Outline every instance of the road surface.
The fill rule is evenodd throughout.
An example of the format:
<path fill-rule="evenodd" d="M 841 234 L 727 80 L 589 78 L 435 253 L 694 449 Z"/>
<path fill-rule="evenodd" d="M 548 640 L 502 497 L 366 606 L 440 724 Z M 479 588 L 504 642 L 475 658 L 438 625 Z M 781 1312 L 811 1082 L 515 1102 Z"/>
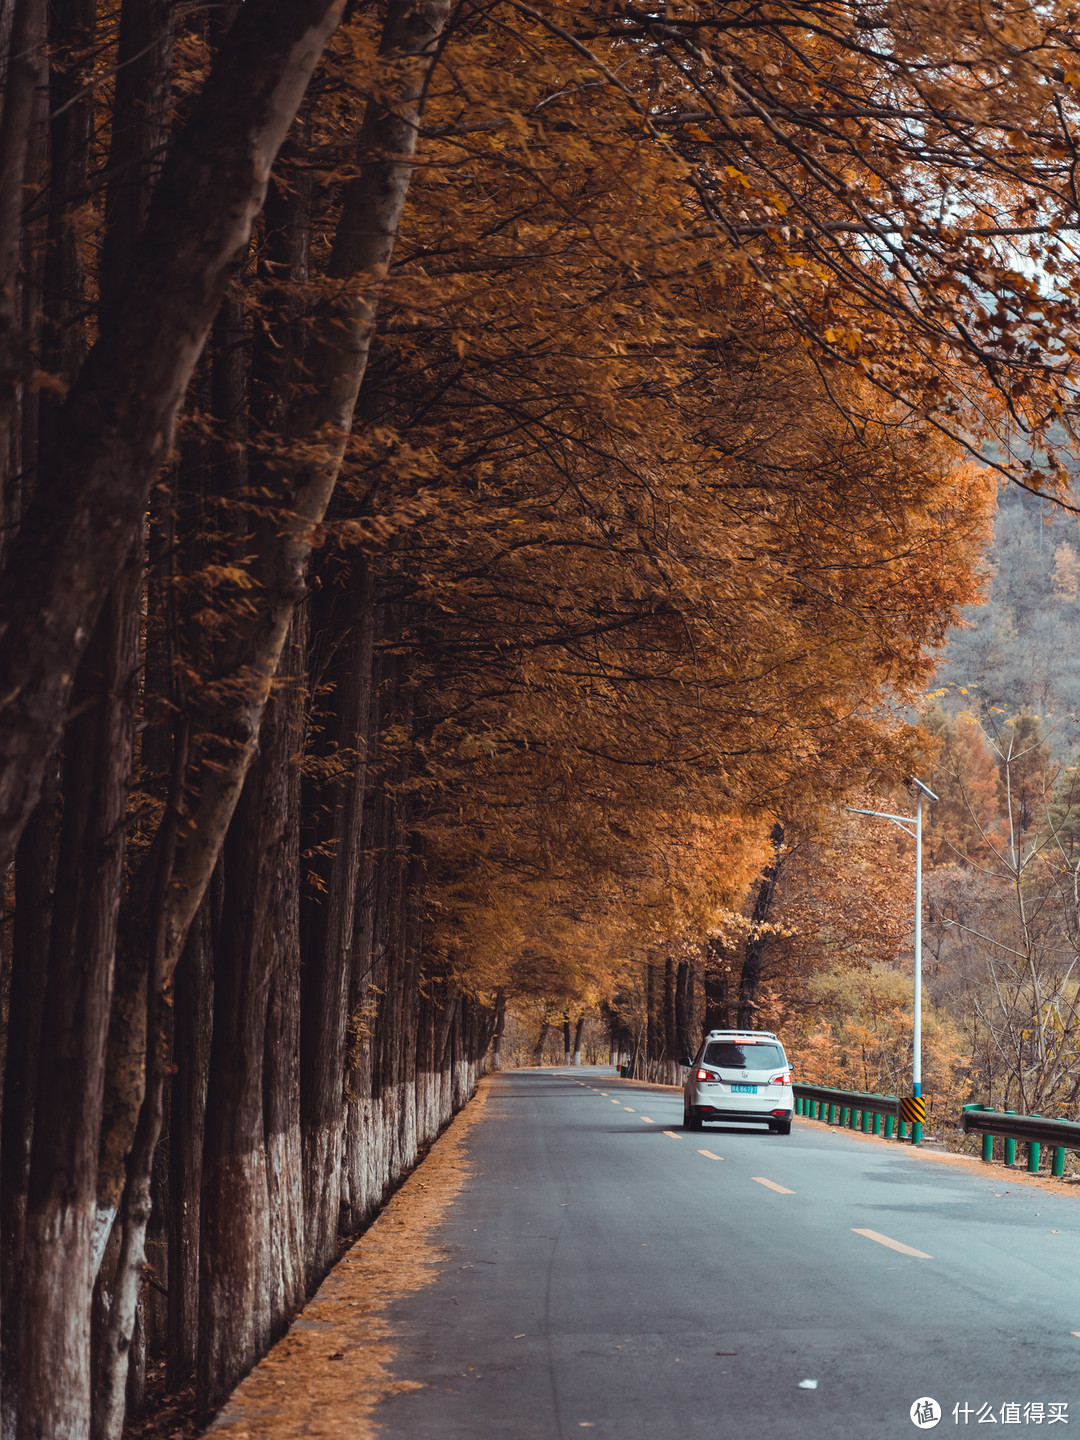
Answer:
<path fill-rule="evenodd" d="M 402 1338 L 394 1375 L 419 1387 L 385 1401 L 375 1412 L 382 1440 L 816 1440 L 989 1432 L 1080 1436 L 1080 1243 L 1080 1198 L 1014 1183 L 997 1168 L 984 1174 L 913 1156 L 910 1150 L 795 1121 L 791 1137 L 733 1125 L 681 1130 L 681 1095 L 617 1081 L 609 1069 L 515 1072 L 496 1077 L 484 1116 L 469 1133 L 474 1172 L 436 1238 L 450 1257 L 438 1281 L 395 1305 L 389 1315 Z M 914 1425 L 910 1407 L 928 1396 L 942 1409 L 937 1426 Z"/>

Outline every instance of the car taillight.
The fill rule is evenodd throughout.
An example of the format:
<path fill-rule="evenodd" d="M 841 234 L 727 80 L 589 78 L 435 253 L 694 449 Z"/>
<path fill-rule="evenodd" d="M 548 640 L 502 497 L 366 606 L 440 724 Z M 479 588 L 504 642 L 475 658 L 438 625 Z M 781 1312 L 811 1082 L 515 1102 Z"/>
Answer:
<path fill-rule="evenodd" d="M 783 1072 L 772 1079 L 771 1084 L 789 1085 L 792 1084 L 792 1077 L 791 1072 Z"/>
<path fill-rule="evenodd" d="M 720 1079 L 718 1075 L 710 1071 L 703 1068 L 698 1068 L 695 1073 L 695 1077 L 699 1080 L 715 1080 Z"/>

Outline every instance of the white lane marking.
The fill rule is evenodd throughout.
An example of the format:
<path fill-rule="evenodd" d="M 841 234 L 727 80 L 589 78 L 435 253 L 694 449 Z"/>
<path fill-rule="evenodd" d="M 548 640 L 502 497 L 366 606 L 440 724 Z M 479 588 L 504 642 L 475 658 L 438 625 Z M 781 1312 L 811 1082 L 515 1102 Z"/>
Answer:
<path fill-rule="evenodd" d="M 871 1229 L 853 1227 L 853 1233 L 856 1233 L 903 1254 L 917 1258 L 931 1259 L 933 1257 L 925 1252 L 906 1245 Z"/>
<path fill-rule="evenodd" d="M 632 1107 L 624 1107 L 626 1106 L 622 1107 L 629 1113 L 635 1113 L 635 1112 Z"/>
<path fill-rule="evenodd" d="M 795 1192 L 780 1185 L 764 1177 L 750 1177 L 757 1183 L 761 1184 L 780 1194 L 794 1194 Z"/>
<path fill-rule="evenodd" d="M 671 1138 L 679 1139 L 683 1138 L 678 1133 L 670 1130 L 666 1130 L 662 1132 Z"/>
<path fill-rule="evenodd" d="M 651 1124 L 657 1123 L 648 1117 L 640 1116 L 642 1122 Z"/>
<path fill-rule="evenodd" d="M 696 1152 L 705 1157 L 717 1160 L 722 1160 L 723 1158 L 708 1150 L 704 1149 L 700 1149 Z"/>

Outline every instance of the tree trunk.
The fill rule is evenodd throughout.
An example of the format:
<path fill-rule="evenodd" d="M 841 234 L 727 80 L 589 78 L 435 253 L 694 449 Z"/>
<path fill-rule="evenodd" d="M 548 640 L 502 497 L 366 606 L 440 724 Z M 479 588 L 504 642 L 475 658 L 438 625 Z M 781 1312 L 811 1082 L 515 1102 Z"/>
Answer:
<path fill-rule="evenodd" d="M 496 993 L 495 1010 L 495 1022 L 492 1040 L 492 1055 L 491 1068 L 494 1073 L 501 1069 L 501 1044 L 505 1029 L 506 1001 L 505 992 L 501 989 Z"/>
<path fill-rule="evenodd" d="M 537 1067 L 542 1067 L 544 1062 L 543 1058 L 544 1054 L 544 1049 L 550 1028 L 550 1020 L 544 1019 L 541 1024 L 537 1041 L 534 1049 L 533 1064 Z"/>
<path fill-rule="evenodd" d="M 306 840 L 311 879 L 302 894 L 301 917 L 305 959 L 301 1005 L 301 1116 L 304 1150 L 305 1280 L 310 1291 L 337 1257 L 346 1035 L 357 878 L 360 857 L 373 659 L 373 611 L 370 580 L 362 581 L 355 611 L 327 619 L 327 632 L 319 638 L 330 645 L 331 662 L 320 671 L 316 688 L 321 692 L 333 684 L 332 716 L 324 729 L 321 746 L 326 763 L 337 766 L 335 775 L 312 798 L 317 824 Z"/>
<path fill-rule="evenodd" d="M 20 1301 L 27 1200 L 40 1042 L 57 861 L 60 818 L 60 778 L 55 768 L 50 767 L 38 807 L 22 838 L 16 858 L 16 904 L 13 929 L 0 1151 L 0 1219 L 2 1245 L 0 1276 L 3 1330 L 2 1418 L 0 1431 L 6 1438 L 15 1434 L 19 1370 Z"/>
<path fill-rule="evenodd" d="M 571 1023 L 569 1013 L 564 1014 L 562 1025 L 563 1033 L 564 1066 L 568 1067 L 571 1065 L 572 1053 L 571 1030 Z"/>
<path fill-rule="evenodd" d="M 773 858 L 763 872 L 759 885 L 751 920 L 751 927 L 746 946 L 739 987 L 738 1016 L 737 1024 L 739 1029 L 754 1029 L 754 1025 L 764 956 L 767 948 L 767 936 L 761 932 L 761 927 L 767 922 L 782 861 L 781 851 L 784 837 L 782 825 L 775 823 L 771 833 Z"/>
<path fill-rule="evenodd" d="M 270 922 L 276 913 L 275 899 L 296 877 L 291 870 L 295 817 L 289 783 L 296 740 L 289 690 L 299 683 L 298 677 L 288 677 L 268 710 L 259 757 L 249 773 L 224 851 L 225 893 L 220 944 L 215 958 L 214 1021 L 204 1147 L 201 1222 L 197 1380 L 199 1411 L 208 1415 L 269 1346 L 274 1325 L 270 1299 L 278 1290 L 270 1235 L 264 1085 L 264 1062 L 271 983 L 280 972 L 278 941 Z"/>
<path fill-rule="evenodd" d="M 106 1048 L 124 854 L 125 816 L 134 736 L 142 550 L 139 545 L 99 620 L 76 686 L 82 712 L 69 728 L 64 777 L 64 809 L 56 885 L 66 902 L 54 912 L 40 1054 L 24 1260 L 20 1355 L 19 1436 L 84 1433 L 90 1422 L 89 1321 L 95 1245 L 94 1222 Z"/>
<path fill-rule="evenodd" d="M 123 294 L 102 319 L 100 334 L 65 404 L 61 426 L 8 560 L 0 593 L 0 669 L 5 681 L 0 713 L 0 871 L 5 871 L 41 786 L 45 765 L 60 736 L 74 674 L 105 597 L 141 529 L 151 488 L 170 448 L 178 408 L 237 259 L 245 252 L 270 168 L 324 45 L 339 20 L 344 0 L 255 0 L 241 9 L 184 131 L 173 145 Z M 171 960 L 174 965 L 205 882 L 174 933 Z M 214 858 L 222 837 L 214 835 Z"/>
<path fill-rule="evenodd" d="M 21 335 L 18 275 L 23 229 L 24 190 L 32 130 L 38 113 L 39 90 L 45 82 L 46 0 L 14 0 L 0 122 L 0 485 L 5 489 L 19 394 L 30 366 Z M 0 861 L 0 872 L 6 873 L 18 834 L 13 832 L 12 841 Z M 40 783 L 43 765 L 36 778 L 35 793 Z M 36 802 L 31 798 L 26 814 Z"/>
<path fill-rule="evenodd" d="M 695 969 L 693 960 L 687 959 L 679 962 L 677 971 L 675 989 L 675 1058 L 687 1057 L 692 1058 L 697 1047 L 693 1026 Z"/>
<path fill-rule="evenodd" d="M 174 997 L 174 1075 L 170 1108 L 170 1173 L 167 1361 L 166 1382 L 170 1392 L 181 1388 L 195 1372 L 198 1317 L 202 1158 L 212 1029 L 215 936 L 214 911 L 220 908 L 220 899 L 213 892 L 221 888 L 220 872 L 199 910 L 175 974 Z"/>
<path fill-rule="evenodd" d="M 734 1028 L 732 1022 L 732 972 L 733 958 L 730 952 L 719 939 L 707 940 L 704 977 L 705 1009 L 703 1027 L 705 1032 Z M 696 1045 L 690 1053 L 696 1053 Z"/>
<path fill-rule="evenodd" d="M 573 1060 L 572 1062 L 575 1067 L 580 1067 L 582 1063 L 582 1040 L 585 1023 L 585 1013 L 583 1010 L 579 1015 L 576 1025 L 573 1046 Z"/>

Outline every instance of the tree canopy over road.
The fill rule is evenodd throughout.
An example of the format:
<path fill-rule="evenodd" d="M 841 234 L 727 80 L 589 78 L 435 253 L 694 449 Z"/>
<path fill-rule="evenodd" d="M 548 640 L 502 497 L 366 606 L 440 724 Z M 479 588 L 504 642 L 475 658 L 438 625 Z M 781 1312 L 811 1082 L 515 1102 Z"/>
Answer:
<path fill-rule="evenodd" d="M 2 0 L 3 108 L 0 117 L 0 842 L 5 876 L 0 1399 L 5 1437 L 116 1436 L 144 1399 L 147 1358 L 207 1416 L 271 1342 L 419 1150 L 469 1094 L 510 1003 L 608 1008 L 617 1038 L 619 1000 L 648 961 L 647 1059 L 671 1065 L 703 972 L 709 1016 L 754 1015 L 777 864 L 826 844 L 835 805 L 897 786 L 922 762 L 920 732 L 899 717 L 931 679 L 935 649 L 978 589 L 999 476 L 1063 498 L 1077 423 L 1077 17 L 1069 7 L 912 0 L 531 6 L 522 0 L 254 0 L 201 8 L 160 0 Z M 844 903 L 863 925 L 860 847 L 842 841 Z M 821 880 L 810 869 L 799 904 L 820 914 Z"/>

